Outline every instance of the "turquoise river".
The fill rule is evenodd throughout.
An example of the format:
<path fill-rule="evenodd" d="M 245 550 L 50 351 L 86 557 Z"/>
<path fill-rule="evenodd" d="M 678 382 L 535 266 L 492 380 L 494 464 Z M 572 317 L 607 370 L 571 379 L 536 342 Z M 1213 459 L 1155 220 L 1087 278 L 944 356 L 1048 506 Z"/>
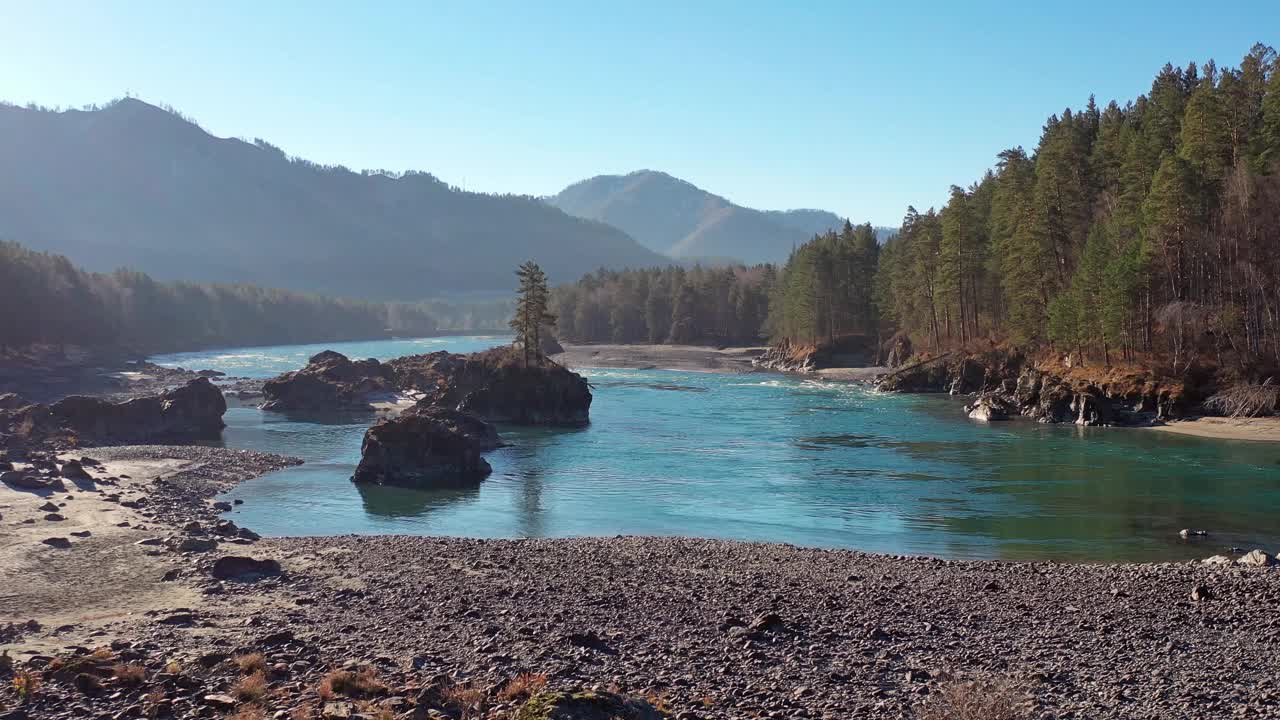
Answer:
<path fill-rule="evenodd" d="M 1068 561 L 1160 561 L 1204 557 L 1234 547 L 1280 550 L 1280 444 L 1200 439 L 1141 429 L 1053 427 L 1022 421 L 986 425 L 965 419 L 958 401 L 938 396 L 880 394 L 862 386 L 778 375 L 579 368 L 595 388 L 589 428 L 570 430 L 500 427 L 506 446 L 488 456 L 495 472 L 475 488 L 432 491 L 356 486 L 349 481 L 371 415 L 296 417 L 233 405 L 226 416 L 223 445 L 299 456 L 305 464 L 242 483 L 224 498 L 244 500 L 229 517 L 266 535 L 419 534 L 496 538 L 633 535 L 690 535 L 954 558 L 1049 559 Z M 329 347 L 354 357 L 388 358 L 434 350 L 473 351 L 507 341 L 491 336 L 247 348 L 155 357 L 160 364 L 222 371 L 235 376 L 266 377 L 301 367 L 313 353 Z M 1209 537 L 1188 542 L 1177 536 L 1180 528 L 1207 528 Z"/>

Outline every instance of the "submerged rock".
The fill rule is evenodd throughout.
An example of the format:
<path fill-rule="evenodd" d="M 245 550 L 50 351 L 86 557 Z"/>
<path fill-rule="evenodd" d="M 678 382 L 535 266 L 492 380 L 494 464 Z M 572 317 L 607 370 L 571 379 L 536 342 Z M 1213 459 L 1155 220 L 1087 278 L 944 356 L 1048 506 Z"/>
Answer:
<path fill-rule="evenodd" d="M 396 418 L 383 421 L 366 431 L 361 448 L 361 460 L 352 478 L 352 482 L 415 487 L 445 486 L 482 480 L 492 471 L 489 463 L 482 458 L 482 453 L 500 446 L 496 429 L 484 420 L 452 409 L 436 407 L 418 407 Z"/>

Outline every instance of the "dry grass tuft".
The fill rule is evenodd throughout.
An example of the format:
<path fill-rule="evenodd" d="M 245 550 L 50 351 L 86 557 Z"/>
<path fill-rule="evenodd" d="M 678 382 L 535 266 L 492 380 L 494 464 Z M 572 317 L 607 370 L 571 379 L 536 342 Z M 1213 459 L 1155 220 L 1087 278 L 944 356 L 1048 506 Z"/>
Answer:
<path fill-rule="evenodd" d="M 237 656 L 234 661 L 244 675 L 250 675 L 257 673 L 265 672 L 266 668 L 266 663 L 265 656 L 261 653 L 253 653 Z"/>
<path fill-rule="evenodd" d="M 644 698 L 648 703 L 661 713 L 665 715 L 671 712 L 671 707 L 666 691 L 658 692 L 649 689 Z"/>
<path fill-rule="evenodd" d="M 243 702 L 259 702 L 267 695 L 268 685 L 264 673 L 256 672 L 240 679 L 232 688 L 232 695 Z"/>
<path fill-rule="evenodd" d="M 541 691 L 547 685 L 547 678 L 545 674 L 537 673 L 521 673 L 509 682 L 499 693 L 499 699 L 506 701 L 520 701 L 525 700 Z"/>
<path fill-rule="evenodd" d="M 360 715 L 369 720 L 396 720 L 395 713 L 388 708 L 379 706 L 370 701 L 364 701 L 356 705 Z"/>
<path fill-rule="evenodd" d="M 920 706 L 919 720 L 1029 720 L 1031 716 L 1028 694 L 1005 678 L 963 681 L 957 680 L 945 684 Z"/>
<path fill-rule="evenodd" d="M 115 678 L 123 685 L 130 687 L 135 687 L 141 685 L 146 679 L 146 670 L 144 666 L 136 664 L 118 664 L 113 667 L 112 672 Z"/>
<path fill-rule="evenodd" d="M 294 708 L 290 711 L 289 720 L 315 720 L 318 716 L 315 706 L 310 703 L 305 703 Z"/>
<path fill-rule="evenodd" d="M 164 672 L 173 675 L 181 674 L 182 670 L 181 662 L 176 661 L 171 661 L 165 665 Z"/>
<path fill-rule="evenodd" d="M 379 681 L 373 668 L 364 668 L 358 672 L 353 672 L 340 670 L 331 672 L 323 679 L 317 689 L 319 696 L 326 701 L 340 695 L 355 698 L 366 697 L 384 693 L 387 689 L 385 685 Z"/>
<path fill-rule="evenodd" d="M 226 720 L 266 720 L 267 716 L 265 710 L 259 706 L 255 705 L 247 705 L 240 708 L 233 714 L 226 717 Z"/>
<path fill-rule="evenodd" d="M 455 684 L 442 689 L 441 696 L 446 707 L 459 713 L 463 720 L 468 720 L 479 717 L 483 714 L 485 702 L 485 693 L 480 689 L 467 685 Z"/>

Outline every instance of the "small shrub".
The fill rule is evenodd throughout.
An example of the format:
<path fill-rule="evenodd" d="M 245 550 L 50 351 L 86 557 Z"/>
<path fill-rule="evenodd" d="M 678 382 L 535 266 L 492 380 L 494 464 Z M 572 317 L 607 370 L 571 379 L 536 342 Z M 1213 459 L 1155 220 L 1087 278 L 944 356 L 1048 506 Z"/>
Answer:
<path fill-rule="evenodd" d="M 24 704 L 30 701 L 40 689 L 42 682 L 42 678 L 40 674 L 25 670 L 21 670 L 16 673 L 12 680 L 12 685 L 18 698 L 19 704 Z"/>
<path fill-rule="evenodd" d="M 163 712 L 167 714 L 170 709 L 166 702 L 167 698 L 164 690 L 160 688 L 155 688 L 146 695 L 146 706 L 145 713 L 148 718 L 158 718 Z"/>
<path fill-rule="evenodd" d="M 547 684 L 546 674 L 522 673 L 510 681 L 499 694 L 500 699 L 506 701 L 515 701 L 524 700 L 542 690 Z"/>
<path fill-rule="evenodd" d="M 182 670 L 182 666 L 180 662 L 176 661 L 171 661 L 165 665 L 164 672 L 173 675 L 181 674 Z"/>
<path fill-rule="evenodd" d="M 232 695 L 243 702 L 259 702 L 266 696 L 268 687 L 264 672 L 256 672 L 242 678 L 232 687 Z"/>
<path fill-rule="evenodd" d="M 130 687 L 135 687 L 142 684 L 146 678 L 146 670 L 142 665 L 132 664 L 116 664 L 112 671 L 116 679 L 123 685 Z"/>
<path fill-rule="evenodd" d="M 254 653 L 237 656 L 235 662 L 243 674 L 250 675 L 257 673 L 265 672 L 266 668 L 266 662 L 263 653 Z"/>
<path fill-rule="evenodd" d="M 266 713 L 262 708 L 256 705 L 247 705 L 238 709 L 234 714 L 227 716 L 227 720 L 266 720 Z"/>
<path fill-rule="evenodd" d="M 331 672 L 323 678 L 317 690 L 322 699 L 329 700 L 339 695 L 354 698 L 365 697 L 380 694 L 386 691 L 386 686 L 377 679 L 375 671 L 371 668 L 364 668 L 357 673 L 343 670 Z"/>
<path fill-rule="evenodd" d="M 1015 687 L 1008 679 L 1001 679 L 952 681 L 944 685 L 920 706 L 919 720 L 1030 720 L 1027 694 Z"/>

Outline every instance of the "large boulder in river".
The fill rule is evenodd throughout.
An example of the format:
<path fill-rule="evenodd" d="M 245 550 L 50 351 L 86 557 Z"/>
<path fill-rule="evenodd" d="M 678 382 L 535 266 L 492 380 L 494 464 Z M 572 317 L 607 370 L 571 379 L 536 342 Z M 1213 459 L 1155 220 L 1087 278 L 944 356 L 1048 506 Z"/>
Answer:
<path fill-rule="evenodd" d="M 482 453 L 500 446 L 496 429 L 490 424 L 474 416 L 451 409 L 438 407 L 420 407 L 392 419 L 382 421 L 366 431 L 361 447 L 361 460 L 352 478 L 352 482 L 415 487 L 438 487 L 477 482 L 492 472 L 489 463 L 482 458 Z"/>
<path fill-rule="evenodd" d="M 393 370 L 375 359 L 353 361 L 338 352 L 327 350 L 310 357 L 307 367 L 286 373 L 265 382 L 261 388 L 266 401 L 261 405 L 264 410 L 289 411 L 319 411 L 368 409 L 371 397 L 396 390 Z"/>
<path fill-rule="evenodd" d="M 1017 408 L 1005 398 L 996 393 L 984 393 L 972 404 L 966 407 L 969 418 L 985 422 L 1004 421 L 1017 414 Z"/>
<path fill-rule="evenodd" d="M 226 403 L 219 389 L 206 378 L 196 378 L 184 385 L 153 396 L 141 397 L 118 403 L 87 396 L 69 396 L 49 406 L 34 406 L 24 409 L 30 434 L 45 434 L 57 431 L 70 433 L 80 441 L 89 440 L 100 442 L 140 442 L 216 438 L 225 426 L 222 419 L 226 409 Z"/>
<path fill-rule="evenodd" d="M 588 423 L 592 395 L 588 384 L 583 377 L 544 357 L 526 365 L 519 348 L 502 347 L 464 356 L 445 352 L 399 358 L 386 363 L 395 370 L 398 385 L 403 389 L 412 389 L 426 394 L 416 408 L 443 407 L 470 413 L 491 422 L 530 425 L 578 426 Z"/>

